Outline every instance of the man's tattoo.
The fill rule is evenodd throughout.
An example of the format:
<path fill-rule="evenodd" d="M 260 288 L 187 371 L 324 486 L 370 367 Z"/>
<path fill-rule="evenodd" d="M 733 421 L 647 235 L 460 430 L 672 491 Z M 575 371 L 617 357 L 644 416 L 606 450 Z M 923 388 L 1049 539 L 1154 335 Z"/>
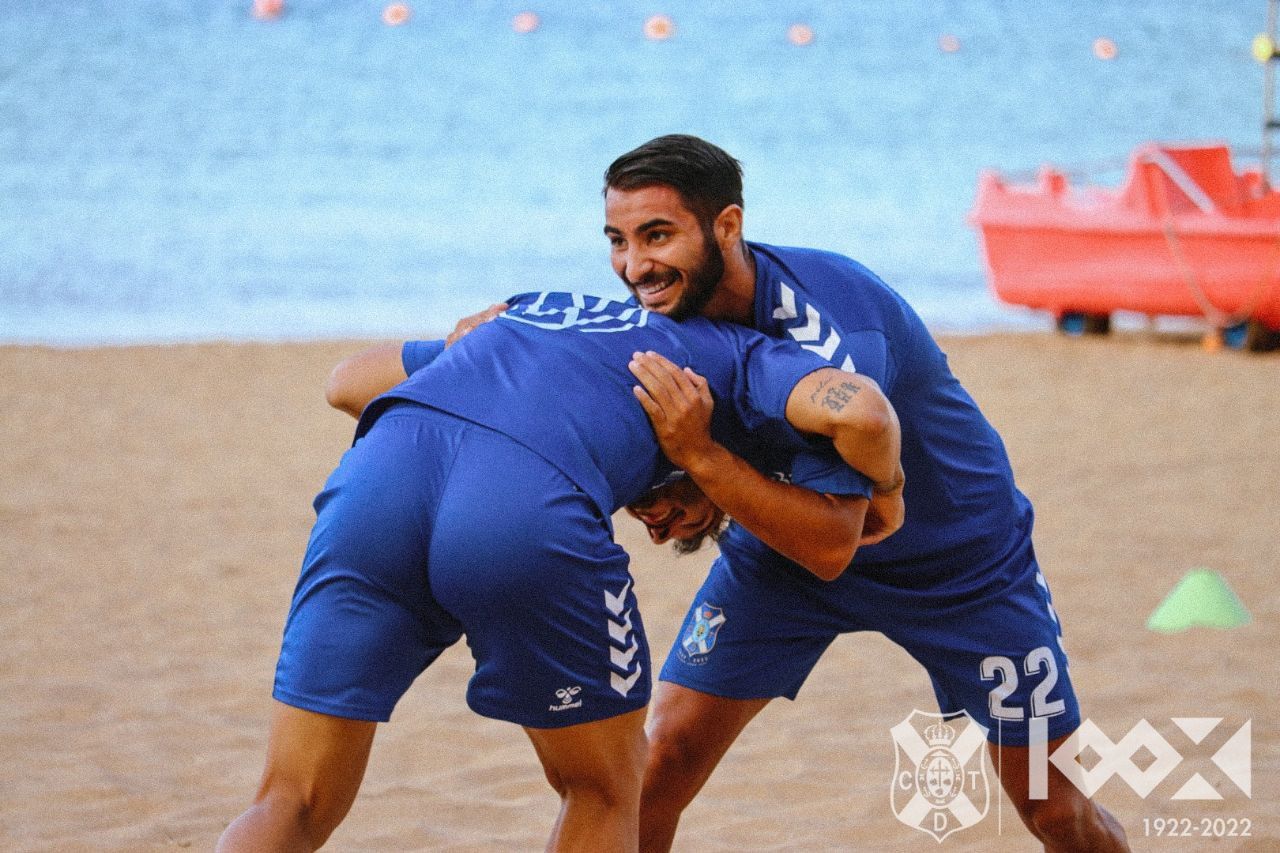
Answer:
<path fill-rule="evenodd" d="M 844 381 L 837 385 L 828 389 L 821 404 L 835 412 L 841 412 L 851 400 L 853 396 L 860 392 L 861 388 L 853 382 Z"/>
<path fill-rule="evenodd" d="M 818 404 L 818 397 L 822 392 L 830 383 L 832 381 L 830 377 L 822 378 L 819 385 L 811 395 L 810 399 L 813 404 Z"/>

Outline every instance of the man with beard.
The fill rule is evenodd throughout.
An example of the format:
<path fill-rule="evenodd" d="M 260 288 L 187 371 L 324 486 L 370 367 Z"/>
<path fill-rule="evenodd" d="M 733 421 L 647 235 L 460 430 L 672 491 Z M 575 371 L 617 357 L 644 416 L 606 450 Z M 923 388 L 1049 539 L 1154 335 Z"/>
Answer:
<path fill-rule="evenodd" d="M 1047 737 L 1050 752 L 1079 726 L 1080 716 L 1046 582 L 1036 563 L 1031 541 L 1032 506 L 1016 487 L 1001 439 L 948 368 L 945 357 L 911 307 L 864 266 L 836 254 L 745 241 L 740 164 L 719 148 L 695 137 L 676 135 L 652 140 L 615 160 L 605 174 L 605 227 L 614 269 L 643 307 L 679 320 L 699 315 L 743 324 L 778 338 L 792 338 L 838 367 L 873 378 L 888 397 L 900 417 L 907 520 L 895 537 L 859 551 L 846 572 L 826 583 L 785 557 L 785 549 L 732 524 L 720 541 L 721 554 L 694 600 L 655 690 L 641 817 L 642 850 L 669 850 L 681 815 L 741 731 L 771 699 L 793 698 L 826 648 L 840 633 L 881 631 L 925 666 L 944 714 L 966 713 L 988 729 L 989 747 L 1003 784 L 1028 829 L 1050 850 L 1128 850 L 1121 826 L 1051 765 L 1045 793 L 1031 791 L 1030 744 Z M 692 415 L 659 435 L 673 460 L 681 453 L 669 447 L 704 428 Z M 720 619 L 713 648 L 695 643 L 711 603 Z M 684 455 L 678 462 L 696 481 L 709 465 Z"/>
<path fill-rule="evenodd" d="M 712 484 L 719 506 L 736 512 L 763 538 L 817 573 L 839 573 L 860 545 L 881 541 L 901 519 L 897 420 L 873 383 L 830 367 L 819 356 L 743 328 L 699 319 L 681 325 L 620 300 L 547 292 L 513 297 L 509 312 L 446 351 L 438 341 L 410 344 L 388 361 L 385 348 L 338 368 L 328 396 L 350 412 L 348 380 L 362 393 L 413 375 L 363 409 L 352 446 L 315 501 L 317 516 L 288 617 L 276 674 L 266 770 L 253 805 L 226 829 L 218 850 L 301 850 L 318 848 L 345 816 L 360 786 L 375 732 L 419 673 L 465 633 L 477 666 L 466 699 L 476 713 L 523 726 L 562 805 L 548 849 L 628 851 L 637 848 L 640 787 L 645 756 L 644 713 L 650 690 L 648 649 L 625 553 L 612 541 L 611 513 L 636 503 L 659 538 L 696 538 L 716 529 L 724 514 L 673 471 L 656 443 L 668 417 L 706 419 L 688 437 L 668 436 L 677 455 L 712 459 L 732 476 Z M 807 488 L 766 479 L 730 451 L 751 446 L 762 430 Z M 787 539 L 815 518 L 827 526 L 796 543 Z M 888 481 L 874 501 L 874 481 Z"/>

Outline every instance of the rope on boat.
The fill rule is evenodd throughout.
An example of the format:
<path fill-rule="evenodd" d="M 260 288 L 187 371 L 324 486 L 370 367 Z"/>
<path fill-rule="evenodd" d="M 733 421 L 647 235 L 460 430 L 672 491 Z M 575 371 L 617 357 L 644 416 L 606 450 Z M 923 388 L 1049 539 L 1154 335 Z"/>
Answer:
<path fill-rule="evenodd" d="M 1174 226 L 1174 219 L 1164 183 L 1158 182 L 1162 213 L 1162 224 L 1165 237 L 1181 276 L 1191 292 L 1205 320 L 1217 329 L 1226 329 L 1248 321 L 1253 317 L 1265 291 L 1273 284 L 1277 277 L 1264 274 L 1239 312 L 1229 313 L 1219 308 L 1210 300 L 1194 270 L 1183 254 L 1180 238 Z M 1157 166 L 1204 212 L 1209 213 L 1214 209 L 1212 202 L 1171 159 L 1158 152 L 1161 156 L 1146 155 L 1145 159 Z M 1280 233 L 1273 244 L 1272 260 L 1265 268 L 1275 269 L 1280 256 Z M 1188 193 L 1185 184 L 1190 184 L 1199 196 Z"/>

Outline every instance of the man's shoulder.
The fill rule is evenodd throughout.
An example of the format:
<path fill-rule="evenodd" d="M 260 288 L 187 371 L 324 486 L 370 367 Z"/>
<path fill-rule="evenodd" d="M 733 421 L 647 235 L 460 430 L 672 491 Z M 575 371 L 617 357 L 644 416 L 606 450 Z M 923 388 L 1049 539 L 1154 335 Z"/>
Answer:
<path fill-rule="evenodd" d="M 833 251 L 813 248 L 782 246 L 751 242 L 750 248 L 766 258 L 803 287 L 832 283 L 844 285 L 868 285 L 880 288 L 887 287 L 882 279 L 862 263 L 850 257 Z"/>

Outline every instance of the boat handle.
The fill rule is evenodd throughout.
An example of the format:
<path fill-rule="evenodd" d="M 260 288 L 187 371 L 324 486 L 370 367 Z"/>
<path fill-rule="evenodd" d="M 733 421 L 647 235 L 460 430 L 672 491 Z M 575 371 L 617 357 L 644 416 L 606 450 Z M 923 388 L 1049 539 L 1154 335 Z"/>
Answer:
<path fill-rule="evenodd" d="M 1163 151 L 1157 150 L 1142 154 L 1140 158 L 1146 160 L 1161 169 L 1180 190 L 1204 213 L 1213 213 L 1215 209 L 1214 202 L 1186 173 L 1179 165 Z"/>

